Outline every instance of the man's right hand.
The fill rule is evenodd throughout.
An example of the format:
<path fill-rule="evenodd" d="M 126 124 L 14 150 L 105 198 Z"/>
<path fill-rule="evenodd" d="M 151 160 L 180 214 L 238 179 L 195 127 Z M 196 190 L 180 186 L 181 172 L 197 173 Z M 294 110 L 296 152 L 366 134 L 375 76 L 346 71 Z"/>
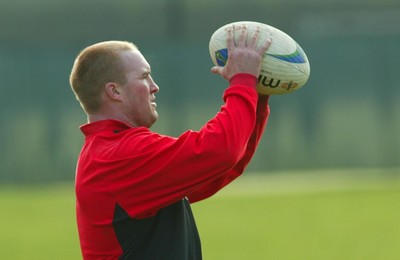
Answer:
<path fill-rule="evenodd" d="M 236 43 L 235 41 L 233 32 L 235 28 L 233 27 L 228 29 L 227 34 L 228 59 L 225 67 L 218 66 L 214 66 L 211 70 L 213 73 L 221 75 L 224 78 L 229 81 L 235 74 L 242 73 L 246 73 L 251 74 L 257 77 L 259 76 L 263 56 L 268 49 L 271 43 L 271 39 L 268 39 L 264 42 L 259 43 L 260 28 L 258 27 L 252 36 L 248 40 L 248 30 L 246 26 L 247 25 L 243 25 L 239 36 Z"/>

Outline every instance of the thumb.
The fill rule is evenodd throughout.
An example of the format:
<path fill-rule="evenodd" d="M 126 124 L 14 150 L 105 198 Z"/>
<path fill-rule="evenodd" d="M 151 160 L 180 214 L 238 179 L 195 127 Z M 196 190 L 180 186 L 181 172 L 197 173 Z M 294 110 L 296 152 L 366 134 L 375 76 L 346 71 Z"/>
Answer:
<path fill-rule="evenodd" d="M 223 67 L 217 66 L 215 66 L 211 68 L 211 71 L 212 73 L 222 75 L 222 73 Z"/>

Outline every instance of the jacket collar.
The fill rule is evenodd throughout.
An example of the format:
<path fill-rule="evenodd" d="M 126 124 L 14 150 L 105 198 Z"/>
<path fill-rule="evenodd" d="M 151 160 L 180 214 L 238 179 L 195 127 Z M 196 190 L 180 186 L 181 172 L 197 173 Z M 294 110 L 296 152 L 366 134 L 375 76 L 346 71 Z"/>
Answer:
<path fill-rule="evenodd" d="M 90 123 L 85 124 L 80 127 L 81 130 L 86 137 L 92 135 L 102 132 L 107 131 L 115 133 L 117 133 L 127 129 L 132 128 L 133 127 L 121 121 L 116 120 L 112 119 L 108 119 L 106 120 L 101 120 Z"/>

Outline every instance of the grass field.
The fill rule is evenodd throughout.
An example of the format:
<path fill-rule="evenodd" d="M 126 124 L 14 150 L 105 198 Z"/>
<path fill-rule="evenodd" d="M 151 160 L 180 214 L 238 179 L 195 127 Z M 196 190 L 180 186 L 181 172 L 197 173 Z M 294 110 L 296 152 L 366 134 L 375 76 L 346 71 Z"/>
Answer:
<path fill-rule="evenodd" d="M 263 259 L 372 259 L 400 259 L 400 174 L 400 169 L 384 170 L 341 170 L 305 173 L 256 174 L 240 179 L 226 189 L 207 201 L 194 204 L 193 208 L 202 240 L 204 260 Z M 0 259 L 41 259 L 81 259 L 75 222 L 73 183 L 35 187 L 0 187 L 0 233 Z"/>

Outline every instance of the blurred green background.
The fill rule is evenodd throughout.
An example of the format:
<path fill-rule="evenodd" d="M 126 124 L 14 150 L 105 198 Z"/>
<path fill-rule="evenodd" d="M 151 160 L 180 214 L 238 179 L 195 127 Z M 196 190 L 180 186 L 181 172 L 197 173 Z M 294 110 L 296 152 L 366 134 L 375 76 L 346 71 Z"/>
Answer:
<path fill-rule="evenodd" d="M 400 232 L 396 225 L 400 213 L 395 205 L 399 198 L 400 152 L 400 84 L 397 80 L 400 60 L 400 2 L 396 0 L 306 0 L 302 1 L 280 0 L 200 0 L 93 1 L 83 0 L 35 0 L 0 0 L 0 206 L 1 238 L 0 259 L 74 259 L 80 256 L 75 224 L 73 185 L 76 161 L 83 139 L 78 127 L 87 121 L 69 86 L 68 79 L 72 64 L 79 51 L 90 44 L 106 40 L 127 40 L 136 43 L 152 66 L 153 76 L 160 88 L 157 100 L 160 118 L 152 130 L 176 136 L 188 129 L 198 129 L 217 112 L 222 103 L 221 95 L 228 83 L 209 72 L 212 65 L 208 50 L 209 37 L 219 27 L 229 22 L 248 20 L 270 24 L 290 34 L 305 49 L 311 64 L 311 76 L 306 86 L 292 94 L 271 97 L 271 114 L 265 135 L 247 172 L 255 181 L 242 180 L 232 191 L 233 196 L 224 193 L 194 207 L 207 259 L 270 259 L 399 259 L 398 243 Z M 237 229 L 237 225 L 245 219 L 254 225 Z M 297 183 L 310 183 L 299 192 Z M 250 193 L 257 188 L 263 191 L 256 194 Z M 215 216 L 216 208 L 221 211 Z"/>
<path fill-rule="evenodd" d="M 197 129 L 216 113 L 222 103 L 221 96 L 227 82 L 209 72 L 212 65 L 208 50 L 209 38 L 215 30 L 226 23 L 242 20 L 251 20 L 270 24 L 286 32 L 299 42 L 309 57 L 311 64 L 311 76 L 306 86 L 293 94 L 272 97 L 270 102 L 272 112 L 266 134 L 249 169 L 259 171 L 297 169 L 349 167 L 399 167 L 400 141 L 400 84 L 398 80 L 400 35 L 400 2 L 396 0 L 343 1 L 339 0 L 307 1 L 272 0 L 224 1 L 196 0 L 98 1 L 0 0 L 0 173 L 0 181 L 9 183 L 72 180 L 74 176 L 75 161 L 83 139 L 78 128 L 86 119 L 74 97 L 68 83 L 69 73 L 77 53 L 87 45 L 100 41 L 113 39 L 128 40 L 137 44 L 151 65 L 154 77 L 161 89 L 158 98 L 160 119 L 153 129 L 165 134 L 178 135 L 188 128 Z"/>

